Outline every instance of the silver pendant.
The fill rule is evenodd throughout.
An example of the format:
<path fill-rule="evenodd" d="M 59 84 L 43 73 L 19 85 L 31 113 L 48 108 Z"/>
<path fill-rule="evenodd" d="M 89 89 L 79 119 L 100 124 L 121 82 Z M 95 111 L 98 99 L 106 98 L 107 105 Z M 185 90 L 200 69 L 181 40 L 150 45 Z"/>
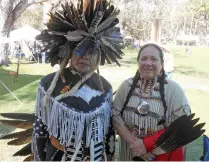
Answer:
<path fill-rule="evenodd" d="M 140 103 L 137 107 L 137 110 L 139 114 L 145 115 L 149 112 L 150 108 L 150 105 L 146 102 L 142 101 L 144 102 Z"/>

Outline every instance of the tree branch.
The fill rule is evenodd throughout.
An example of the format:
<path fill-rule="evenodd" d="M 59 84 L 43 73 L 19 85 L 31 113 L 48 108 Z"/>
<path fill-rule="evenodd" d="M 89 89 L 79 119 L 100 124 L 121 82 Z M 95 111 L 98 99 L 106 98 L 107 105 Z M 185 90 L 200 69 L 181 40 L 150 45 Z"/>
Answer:
<path fill-rule="evenodd" d="M 1 2 L 0 6 L 1 4 L 1 8 L 3 8 L 2 12 L 5 13 L 7 13 L 8 14 L 11 10 L 13 6 L 14 1 L 13 0 L 9 0 Z M 2 0 L 0 0 L 0 1 L 1 1 Z"/>
<path fill-rule="evenodd" d="M 60 4 L 62 0 L 56 0 L 52 5 L 52 10 L 56 9 Z"/>
<path fill-rule="evenodd" d="M 53 1 L 51 0 L 28 0 L 28 3 L 29 5 L 41 3 L 49 1 Z"/>
<path fill-rule="evenodd" d="M 19 3 L 14 7 L 13 12 L 13 20 L 15 21 L 28 7 L 34 4 L 43 3 L 41 2 L 52 1 L 50 0 L 23 0 L 19 1 Z"/>

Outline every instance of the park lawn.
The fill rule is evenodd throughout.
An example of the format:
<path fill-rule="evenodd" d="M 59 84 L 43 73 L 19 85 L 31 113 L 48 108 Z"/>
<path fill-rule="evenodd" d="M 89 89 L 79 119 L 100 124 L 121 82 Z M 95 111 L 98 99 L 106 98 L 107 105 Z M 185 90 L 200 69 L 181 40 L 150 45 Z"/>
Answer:
<path fill-rule="evenodd" d="M 0 67 L 0 80 L 19 98 L 22 103 L 20 103 L 0 84 L 0 113 L 7 112 L 33 112 L 35 103 L 36 93 L 37 86 L 40 78 L 49 73 L 53 72 L 53 68 L 48 64 L 20 64 L 20 74 L 17 82 L 13 82 L 15 76 L 8 74 L 12 71 L 16 71 L 16 64 L 12 64 L 11 66 L 7 67 Z M 193 83 L 200 85 L 209 85 L 209 70 L 208 66 L 209 58 L 209 48 L 194 48 L 194 51 L 192 55 L 186 58 L 184 55 L 184 49 L 180 48 L 172 47 L 171 50 L 174 54 L 175 58 L 175 69 L 173 79 L 180 83 L 188 84 Z M 133 50 L 124 50 L 125 55 L 123 60 L 121 60 L 122 66 L 120 67 L 116 67 L 112 65 L 108 65 L 100 67 L 100 72 L 105 78 L 109 80 L 113 87 L 114 92 L 118 88 L 122 81 L 134 75 L 137 69 L 136 59 L 137 51 Z M 209 91 L 204 91 L 199 89 L 195 88 L 185 89 L 185 92 L 187 96 L 193 112 L 197 113 L 197 116 L 201 118 L 201 121 L 207 122 L 209 115 Z M 202 143 L 201 139 L 196 140 L 196 141 L 189 145 L 189 148 L 187 152 L 187 159 L 194 161 L 198 160 L 201 155 L 202 151 Z M 15 160 L 10 156 L 17 150 L 16 147 L 6 146 L 6 141 L 0 141 L 0 151 L 4 151 L 4 155 L 0 159 L 1 160 L 9 160 L 7 159 Z M 0 124 L 0 136 L 9 132 L 15 131 L 12 127 L 10 127 Z M 209 127 L 208 122 L 205 128 L 207 129 L 206 134 L 209 135 Z M 22 158 L 15 158 L 16 160 L 20 160 Z"/>

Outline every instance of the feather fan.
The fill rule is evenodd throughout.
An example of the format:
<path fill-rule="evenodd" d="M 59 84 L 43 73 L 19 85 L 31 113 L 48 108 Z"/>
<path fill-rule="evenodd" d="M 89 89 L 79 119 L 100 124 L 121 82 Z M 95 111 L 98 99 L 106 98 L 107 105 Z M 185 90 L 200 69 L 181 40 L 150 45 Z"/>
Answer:
<path fill-rule="evenodd" d="M 33 123 L 35 119 L 35 115 L 34 113 L 30 114 L 26 113 L 1 113 L 0 115 L 3 117 L 11 119 L 14 119 L 12 120 L 0 120 L 1 123 L 8 125 L 13 126 L 17 128 L 25 129 L 25 130 L 13 133 L 8 134 L 1 137 L 0 138 L 1 139 L 8 139 L 12 140 L 7 143 L 9 145 L 13 145 L 15 146 L 27 144 L 26 146 L 25 146 L 14 154 L 13 156 L 29 156 L 25 159 L 26 161 L 31 160 L 31 161 L 33 160 L 33 156 L 31 150 L 31 144 L 33 128 Z"/>
<path fill-rule="evenodd" d="M 205 124 L 206 123 L 202 123 L 198 124 L 196 123 L 200 120 L 198 119 L 200 118 L 194 119 L 193 118 L 195 114 L 192 114 L 188 116 L 186 115 L 182 116 L 177 119 L 169 126 L 165 129 L 164 134 L 163 132 L 157 140 L 155 145 L 155 149 L 150 152 L 155 156 L 167 153 L 175 150 L 185 145 L 186 145 L 200 137 L 205 131 L 206 130 L 202 129 Z M 143 160 L 139 157 L 134 157 L 133 160 Z"/>

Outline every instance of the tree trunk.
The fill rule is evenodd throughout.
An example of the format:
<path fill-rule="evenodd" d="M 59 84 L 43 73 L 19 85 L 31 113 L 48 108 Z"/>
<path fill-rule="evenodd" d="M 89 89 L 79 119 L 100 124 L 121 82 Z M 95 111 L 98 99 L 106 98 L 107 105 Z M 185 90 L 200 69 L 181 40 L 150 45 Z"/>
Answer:
<path fill-rule="evenodd" d="M 193 20 L 194 15 L 192 13 L 192 17 L 190 27 L 190 35 L 192 35 L 192 32 Z"/>
<path fill-rule="evenodd" d="M 183 31 L 183 35 L 185 38 L 185 33 L 186 23 L 187 19 L 186 21 L 186 17 L 185 15 L 184 20 Z M 183 40 L 183 46 L 185 44 L 185 40 Z"/>
<path fill-rule="evenodd" d="M 177 25 L 176 31 L 174 37 L 175 41 L 176 40 L 179 30 L 179 22 Z"/>
<path fill-rule="evenodd" d="M 2 39 L 1 37 L 5 38 L 9 38 L 9 34 L 12 26 L 13 24 L 13 17 L 12 13 L 1 9 L 0 12 L 0 38 Z M 8 54 L 9 52 L 9 44 L 8 40 L 7 42 L 2 41 L 1 43 L 0 41 L 0 66 L 4 65 L 8 66 L 9 64 Z"/>
<path fill-rule="evenodd" d="M 198 20 L 196 18 L 194 30 L 193 32 L 193 36 L 194 34 L 195 36 L 197 29 Z"/>
<path fill-rule="evenodd" d="M 11 0 L 6 0 L 2 1 L 0 0 L 0 39 L 2 40 L 1 36 L 2 37 L 7 38 L 9 38 L 9 35 L 15 21 L 30 5 L 48 1 L 49 0 L 17 0 L 19 1 Z M 8 65 L 9 63 L 8 54 L 9 44 L 8 42 L 6 43 L 2 41 L 1 43 L 0 41 L 0 66 L 3 65 Z"/>
<path fill-rule="evenodd" d="M 8 66 L 9 64 L 8 52 L 9 50 L 8 51 L 9 47 L 9 44 L 7 43 L 1 43 L 0 46 L 0 66 L 4 65 Z"/>
<path fill-rule="evenodd" d="M 153 22 L 152 26 L 151 35 L 151 40 L 155 42 L 159 42 L 160 40 L 160 23 L 159 19 L 157 19 Z"/>

